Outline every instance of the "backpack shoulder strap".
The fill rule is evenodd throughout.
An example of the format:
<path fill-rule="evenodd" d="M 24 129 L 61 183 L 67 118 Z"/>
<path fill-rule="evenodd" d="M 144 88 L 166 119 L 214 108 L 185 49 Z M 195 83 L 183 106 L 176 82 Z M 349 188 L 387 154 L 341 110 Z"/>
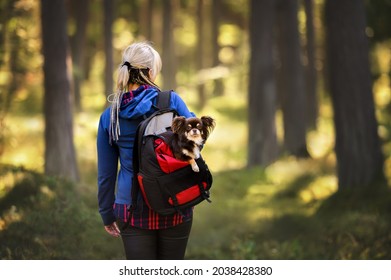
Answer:
<path fill-rule="evenodd" d="M 142 132 L 140 125 L 139 125 L 136 131 L 136 134 L 134 142 L 133 153 L 133 178 L 131 194 L 132 198 L 131 203 L 128 207 L 128 219 L 123 228 L 124 230 L 128 226 L 133 212 L 137 207 L 137 204 L 140 187 L 137 177 L 137 173 L 139 172 L 139 143 L 141 137 L 140 133 Z M 170 108 L 171 98 L 171 90 L 169 91 L 158 92 L 156 103 L 156 110 L 166 109 Z"/>
<path fill-rule="evenodd" d="M 170 107 L 171 99 L 171 89 L 170 91 L 166 91 L 160 92 L 158 93 L 156 105 L 158 109 L 163 109 L 168 108 Z"/>

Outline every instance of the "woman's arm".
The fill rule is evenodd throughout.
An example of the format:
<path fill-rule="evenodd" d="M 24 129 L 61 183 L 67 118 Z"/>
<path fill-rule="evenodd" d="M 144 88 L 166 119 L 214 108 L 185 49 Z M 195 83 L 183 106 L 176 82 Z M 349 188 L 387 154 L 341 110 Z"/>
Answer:
<path fill-rule="evenodd" d="M 171 92 L 171 99 L 170 106 L 177 111 L 180 116 L 183 116 L 187 118 L 189 117 L 193 117 L 196 115 L 192 112 L 190 112 L 187 106 L 180 96 L 175 92 Z"/>
<path fill-rule="evenodd" d="M 114 215 L 113 208 L 115 197 L 115 189 L 118 167 L 118 149 L 116 145 L 109 143 L 109 134 L 107 128 L 109 127 L 108 123 L 110 114 L 106 112 L 101 117 L 99 123 L 97 139 L 98 172 L 98 198 L 99 212 L 102 218 L 104 225 L 111 225 L 116 220 Z"/>

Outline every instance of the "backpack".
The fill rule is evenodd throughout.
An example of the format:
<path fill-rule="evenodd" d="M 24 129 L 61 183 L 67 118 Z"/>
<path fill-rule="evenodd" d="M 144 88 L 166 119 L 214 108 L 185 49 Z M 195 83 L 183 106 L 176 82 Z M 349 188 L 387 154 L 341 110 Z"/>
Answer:
<path fill-rule="evenodd" d="M 159 92 L 157 99 L 156 111 L 150 116 L 141 122 L 137 128 L 133 153 L 133 169 L 134 173 L 132 191 L 132 202 L 129 208 L 130 213 L 137 208 L 137 203 L 140 191 L 145 202 L 149 208 L 162 215 L 169 215 L 177 212 L 181 213 L 182 209 L 194 206 L 205 200 L 210 201 L 210 190 L 213 181 L 211 173 L 207 165 L 201 156 L 196 160 L 201 172 L 194 172 L 188 162 L 175 159 L 168 143 L 173 134 L 171 128 L 172 120 L 179 114 L 170 107 L 171 90 L 167 92 Z"/>

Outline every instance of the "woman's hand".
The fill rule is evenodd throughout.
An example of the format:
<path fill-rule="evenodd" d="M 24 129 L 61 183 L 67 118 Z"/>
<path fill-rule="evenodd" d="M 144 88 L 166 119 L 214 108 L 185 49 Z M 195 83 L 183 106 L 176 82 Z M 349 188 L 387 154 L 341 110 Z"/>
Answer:
<path fill-rule="evenodd" d="M 115 237 L 119 237 L 120 235 L 120 231 L 116 223 L 117 222 L 114 222 L 110 225 L 108 225 L 104 226 L 104 227 L 107 233 L 108 232 L 111 236 Z"/>

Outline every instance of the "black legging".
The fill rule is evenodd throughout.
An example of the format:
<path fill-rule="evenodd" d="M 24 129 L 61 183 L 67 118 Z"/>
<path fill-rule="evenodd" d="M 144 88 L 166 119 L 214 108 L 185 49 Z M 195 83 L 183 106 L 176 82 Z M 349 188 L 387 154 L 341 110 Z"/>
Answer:
<path fill-rule="evenodd" d="M 130 226 L 120 232 L 124 246 L 126 257 L 129 261 L 130 259 L 137 260 L 151 260 L 155 259 L 164 260 L 179 260 L 184 259 L 186 249 L 188 240 L 192 225 L 192 220 L 167 229 L 153 230 L 142 229 Z"/>

